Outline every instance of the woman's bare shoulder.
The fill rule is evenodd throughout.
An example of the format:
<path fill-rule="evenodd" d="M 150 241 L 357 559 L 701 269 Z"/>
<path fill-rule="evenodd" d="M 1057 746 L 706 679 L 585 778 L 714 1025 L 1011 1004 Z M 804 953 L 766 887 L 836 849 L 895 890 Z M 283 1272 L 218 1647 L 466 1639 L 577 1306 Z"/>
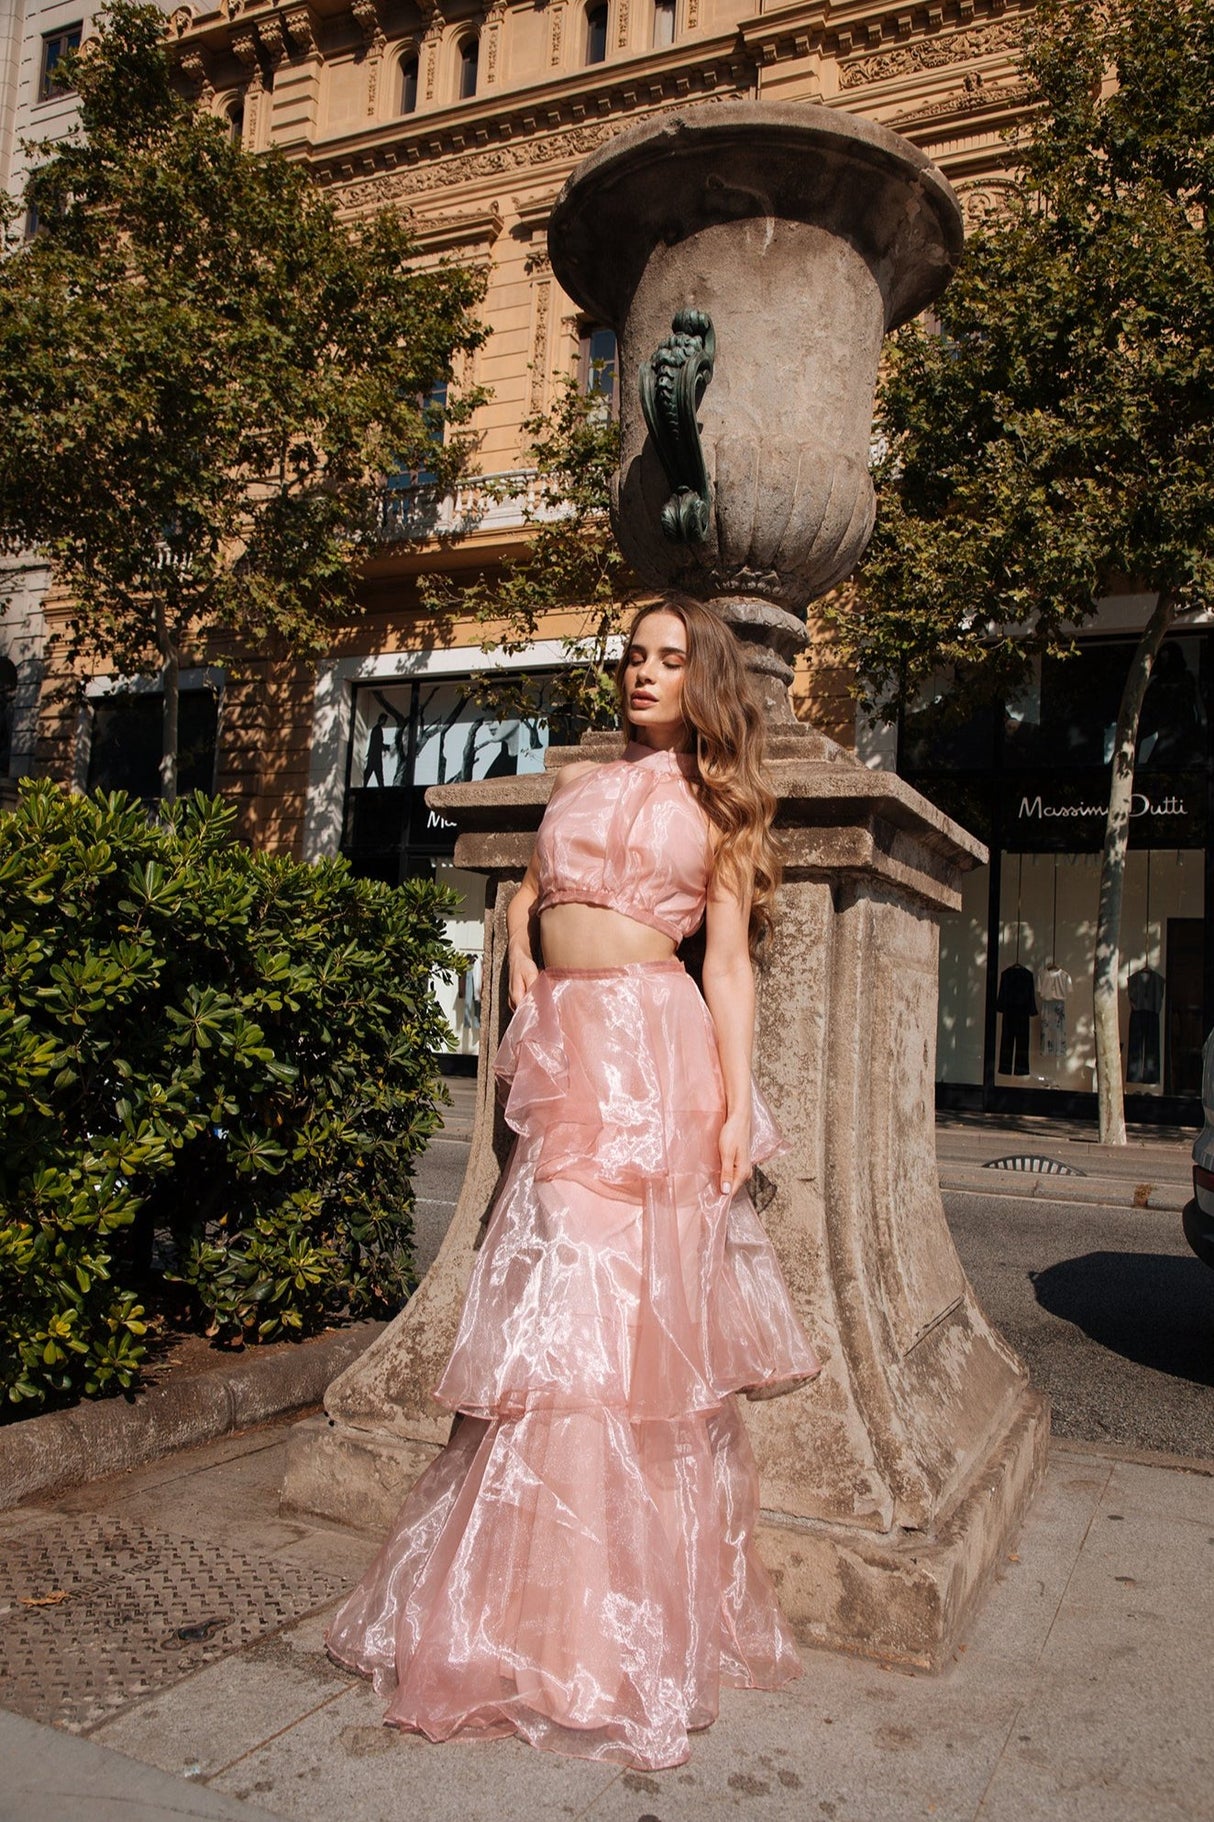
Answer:
<path fill-rule="evenodd" d="M 600 762 L 591 760 L 570 763 L 559 768 L 555 772 L 552 792 L 553 796 L 568 785 L 598 769 Z"/>

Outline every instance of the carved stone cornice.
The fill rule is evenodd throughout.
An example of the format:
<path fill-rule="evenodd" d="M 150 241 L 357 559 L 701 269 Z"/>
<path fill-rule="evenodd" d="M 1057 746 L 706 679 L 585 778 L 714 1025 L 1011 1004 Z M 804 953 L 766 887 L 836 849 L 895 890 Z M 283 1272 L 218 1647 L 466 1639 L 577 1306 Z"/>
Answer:
<path fill-rule="evenodd" d="M 367 134 L 351 135 L 342 143 L 316 147 L 310 162 L 321 184 L 343 192 L 339 206 L 356 208 L 425 194 L 452 184 L 514 177 L 516 182 L 584 156 L 632 121 L 669 102 L 734 97 L 753 93 L 753 66 L 739 56 L 735 35 L 702 42 L 693 61 L 686 46 L 647 61 L 643 71 L 620 65 L 600 65 L 553 82 L 400 119 Z M 363 188 L 372 181 L 378 185 L 374 197 Z M 378 189 L 380 176 L 389 187 Z"/>
<path fill-rule="evenodd" d="M 756 63 L 765 65 L 792 58 L 805 58 L 812 49 L 821 49 L 824 39 L 820 8 L 794 3 L 741 22 L 739 29 L 740 38 L 748 53 Z"/>
<path fill-rule="evenodd" d="M 841 87 L 848 89 L 976 58 L 1015 45 L 1033 0 L 949 0 L 844 0 L 842 5 L 829 5 L 826 0 L 802 0 L 773 8 L 739 22 L 739 35 L 749 54 L 761 65 L 818 55 L 839 61 Z"/>
<path fill-rule="evenodd" d="M 305 4 L 291 7 L 283 16 L 283 23 L 293 48 L 300 53 L 311 56 L 319 53 L 316 20 L 309 6 Z"/>
<path fill-rule="evenodd" d="M 502 232 L 503 218 L 495 202 L 485 209 L 460 211 L 436 216 L 416 215 L 412 217 L 411 226 L 416 245 L 422 253 L 435 254 L 471 248 L 490 249 Z"/>
<path fill-rule="evenodd" d="M 233 53 L 247 73 L 250 86 L 259 89 L 263 86 L 263 75 L 260 58 L 258 37 L 254 30 L 242 30 L 232 34 L 230 42 Z"/>
<path fill-rule="evenodd" d="M 377 0 L 350 0 L 350 10 L 360 30 L 366 51 L 380 54 L 388 41 L 380 18 Z"/>
<path fill-rule="evenodd" d="M 258 21 L 256 29 L 258 38 L 272 66 L 276 66 L 288 53 L 288 47 L 282 19 L 278 16 Z"/>
<path fill-rule="evenodd" d="M 516 195 L 511 198 L 516 224 L 515 232 L 530 239 L 545 235 L 549 218 L 559 192 L 559 185 L 554 185 L 537 195 Z"/>
<path fill-rule="evenodd" d="M 958 183 L 955 187 L 968 231 L 1004 213 L 1017 186 L 1016 178 L 1007 175 L 994 174 Z"/>
<path fill-rule="evenodd" d="M 1021 42 L 1024 26 L 1023 18 L 1017 15 L 991 19 L 964 29 L 912 37 L 906 44 L 842 61 L 840 68 L 840 86 L 843 91 L 902 79 L 935 70 L 975 61 L 1001 51 L 1015 50 Z"/>
<path fill-rule="evenodd" d="M 962 89 L 912 107 L 890 118 L 887 123 L 898 131 L 907 132 L 917 126 L 930 123 L 935 126 L 954 120 L 970 122 L 977 118 L 994 113 L 1017 115 L 1022 113 L 1030 92 L 1026 83 L 1016 81 L 987 87 L 980 79 L 968 79 Z"/>
<path fill-rule="evenodd" d="M 194 98 L 202 107 L 209 107 L 214 98 L 215 91 L 210 78 L 207 62 L 201 46 L 194 45 L 180 51 L 178 55 L 178 65 L 194 90 Z"/>

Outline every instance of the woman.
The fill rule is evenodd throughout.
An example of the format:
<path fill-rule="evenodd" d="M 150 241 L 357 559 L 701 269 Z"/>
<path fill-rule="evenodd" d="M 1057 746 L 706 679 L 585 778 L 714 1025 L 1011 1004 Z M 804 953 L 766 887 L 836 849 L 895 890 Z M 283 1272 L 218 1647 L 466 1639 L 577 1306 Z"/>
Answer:
<path fill-rule="evenodd" d="M 752 1166 L 780 1148 L 779 1135 L 750 1075 L 754 998 L 751 952 L 768 929 L 779 864 L 770 830 L 774 802 L 760 774 L 762 724 L 732 635 L 709 610 L 690 602 L 640 613 L 616 672 L 627 747 L 621 760 L 572 764 L 558 774 L 529 868 L 508 910 L 510 1022 L 495 1063 L 507 1121 L 518 1134 L 471 1277 L 454 1349 L 434 1395 L 460 1415 L 448 1445 L 415 1486 L 375 1564 L 338 1614 L 326 1640 L 331 1656 L 393 1694 L 385 1720 L 438 1739 L 518 1734 L 539 1746 L 652 1770 L 686 1759 L 689 1732 L 715 1719 L 720 1684 L 776 1688 L 801 1670 L 767 1575 L 750 1548 L 758 1480 L 731 1394 L 782 1391 L 819 1370 L 744 1186 Z M 707 915 L 702 997 L 674 952 Z"/>

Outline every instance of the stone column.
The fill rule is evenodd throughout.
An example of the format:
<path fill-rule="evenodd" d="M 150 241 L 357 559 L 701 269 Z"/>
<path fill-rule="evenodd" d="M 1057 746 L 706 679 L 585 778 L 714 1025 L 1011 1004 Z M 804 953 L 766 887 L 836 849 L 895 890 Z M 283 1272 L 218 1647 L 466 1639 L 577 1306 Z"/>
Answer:
<path fill-rule="evenodd" d="M 983 1317 L 952 1247 L 937 1183 L 934 1141 L 934 1062 L 939 914 L 959 908 L 959 877 L 985 857 L 981 846 L 896 776 L 870 772 L 822 736 L 794 727 L 772 733 L 770 769 L 787 856 L 772 963 L 760 979 L 756 1071 L 791 1144 L 756 1184 L 757 1199 L 801 1316 L 825 1363 L 820 1379 L 782 1398 L 744 1407 L 758 1458 L 764 1505 L 759 1541 L 791 1620 L 806 1641 L 930 1668 L 945 1660 L 1021 1516 L 1042 1468 L 1049 1420 L 1020 1363 Z M 521 878 L 550 787 L 550 775 L 432 788 L 427 800 L 459 825 L 455 863 L 489 876 L 478 1109 L 468 1171 L 454 1218 L 436 1262 L 405 1311 L 327 1391 L 324 1415 L 298 1425 L 292 1437 L 283 1505 L 378 1531 L 449 1432 L 451 1418 L 428 1398 L 452 1343 L 460 1304 L 510 1138 L 494 1102 L 491 1063 L 504 1024 L 505 909 Z M 577 756 L 614 757 L 616 737 L 592 736 Z"/>

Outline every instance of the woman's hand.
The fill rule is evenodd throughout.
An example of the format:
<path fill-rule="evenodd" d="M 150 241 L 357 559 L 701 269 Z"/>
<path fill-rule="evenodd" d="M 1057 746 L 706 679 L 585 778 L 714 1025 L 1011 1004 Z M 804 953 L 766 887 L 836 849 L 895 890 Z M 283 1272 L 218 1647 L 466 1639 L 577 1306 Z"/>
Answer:
<path fill-rule="evenodd" d="M 538 976 L 539 970 L 533 958 L 529 952 L 511 945 L 508 951 L 508 1000 L 511 1011 L 515 1011 L 531 989 Z"/>
<path fill-rule="evenodd" d="M 748 1113 L 739 1112 L 728 1115 L 722 1126 L 720 1137 L 721 1191 L 724 1195 L 735 1195 L 748 1180 L 751 1170 L 750 1143 L 750 1119 Z"/>

